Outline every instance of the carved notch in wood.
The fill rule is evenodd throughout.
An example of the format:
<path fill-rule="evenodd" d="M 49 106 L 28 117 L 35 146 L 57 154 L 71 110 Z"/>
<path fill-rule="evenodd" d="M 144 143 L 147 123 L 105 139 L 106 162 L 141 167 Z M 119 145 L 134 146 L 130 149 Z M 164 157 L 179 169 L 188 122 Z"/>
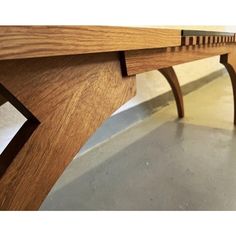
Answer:
<path fill-rule="evenodd" d="M 1 105 L 5 103 L 6 102 L 10 102 L 12 106 L 13 106 L 27 119 L 21 127 L 1 153 L 0 156 L 0 177 L 2 176 L 13 160 L 17 154 L 26 142 L 30 136 L 39 124 L 40 123 L 36 117 L 15 97 L 1 84 L 0 85 L 0 95 L 2 103 Z M 0 116 L 0 120 L 1 122 L 1 118 Z"/>

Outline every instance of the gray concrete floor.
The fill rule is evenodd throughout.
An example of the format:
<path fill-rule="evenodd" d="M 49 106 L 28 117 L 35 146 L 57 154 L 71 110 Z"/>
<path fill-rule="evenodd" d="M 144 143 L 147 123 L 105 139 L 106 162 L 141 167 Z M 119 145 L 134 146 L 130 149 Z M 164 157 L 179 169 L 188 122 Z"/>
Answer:
<path fill-rule="evenodd" d="M 176 119 L 176 110 L 174 102 L 170 104 L 138 124 L 113 138 L 109 141 L 87 152 L 72 162 L 58 181 L 42 205 L 40 210 L 236 210 L 236 134 L 233 124 L 233 102 L 232 91 L 228 75 L 224 75 L 218 79 L 191 93 L 184 97 L 185 103 L 186 117 L 181 120 Z"/>

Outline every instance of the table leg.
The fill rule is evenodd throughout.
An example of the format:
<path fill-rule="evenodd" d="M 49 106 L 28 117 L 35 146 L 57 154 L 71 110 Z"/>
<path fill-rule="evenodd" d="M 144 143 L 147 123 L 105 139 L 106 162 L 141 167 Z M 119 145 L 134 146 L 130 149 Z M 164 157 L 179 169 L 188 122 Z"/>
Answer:
<path fill-rule="evenodd" d="M 184 116 L 184 109 L 183 96 L 181 90 L 181 88 L 179 84 L 177 76 L 172 66 L 167 68 L 158 69 L 161 73 L 167 80 L 170 85 L 174 95 L 176 103 L 178 114 L 179 118 L 183 118 Z"/>
<path fill-rule="evenodd" d="M 227 54 L 221 55 L 220 60 L 220 62 L 224 65 L 228 72 L 230 76 L 232 85 L 234 101 L 234 123 L 236 126 L 236 50 L 233 50 L 231 53 Z"/>

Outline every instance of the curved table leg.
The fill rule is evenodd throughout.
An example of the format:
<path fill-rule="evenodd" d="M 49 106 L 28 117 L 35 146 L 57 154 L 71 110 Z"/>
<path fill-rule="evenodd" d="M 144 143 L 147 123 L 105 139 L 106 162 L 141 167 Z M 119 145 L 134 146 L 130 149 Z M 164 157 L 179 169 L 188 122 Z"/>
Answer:
<path fill-rule="evenodd" d="M 35 210 L 39 208 L 42 202 L 56 181 L 73 158 L 87 140 L 101 124 L 106 119 L 117 109 L 128 100 L 135 95 L 135 76 L 123 78 L 121 72 L 119 59 L 117 53 L 109 53 L 105 54 L 98 54 L 71 56 L 3 61 L 0 62 L 0 83 L 24 105 L 38 120 L 39 124 L 20 150 L 16 155 L 13 160 L 4 173 L 0 178 L 0 210 Z"/>
<path fill-rule="evenodd" d="M 170 85 L 174 95 L 177 107 L 178 113 L 179 118 L 183 118 L 184 116 L 184 109 L 183 98 L 180 86 L 178 80 L 177 76 L 172 66 L 167 68 L 158 69 L 161 73 L 167 80 Z"/>
<path fill-rule="evenodd" d="M 234 123 L 236 126 L 236 51 L 232 51 L 231 53 L 222 55 L 220 57 L 220 63 L 222 63 L 224 65 L 228 72 L 230 76 L 232 84 L 234 100 Z"/>

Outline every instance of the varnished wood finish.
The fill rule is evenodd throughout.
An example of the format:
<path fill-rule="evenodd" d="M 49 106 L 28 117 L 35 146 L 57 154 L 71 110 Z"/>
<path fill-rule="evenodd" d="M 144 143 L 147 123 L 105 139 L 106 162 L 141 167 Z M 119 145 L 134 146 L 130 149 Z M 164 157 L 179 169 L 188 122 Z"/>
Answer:
<path fill-rule="evenodd" d="M 135 94 L 135 81 L 134 77 L 130 77 L 122 78 L 119 61 L 117 53 L 110 53 L 106 54 L 100 54 L 32 59 L 0 61 L 0 81 L 6 89 L 7 89 L 36 116 L 40 124 L 17 155 L 0 180 L 0 209 L 5 210 L 29 210 L 38 209 L 40 205 L 57 179 L 82 146 L 99 125 L 118 108 Z"/>
<path fill-rule="evenodd" d="M 214 56 L 219 55 L 230 53 L 235 46 L 233 45 L 218 45 L 212 46 L 213 45 L 190 46 L 186 46 L 170 48 L 170 50 L 165 49 L 152 49 L 142 50 L 126 51 L 124 54 L 125 62 L 124 64 L 127 75 L 131 75 L 157 69 L 164 68 L 184 63 L 202 59 Z"/>
<path fill-rule="evenodd" d="M 135 49 L 150 48 L 157 48 L 171 46 L 177 46 L 181 44 L 181 30 L 173 29 L 144 28 L 97 26 L 23 26 L 19 27 L 5 26 L 0 26 L 0 60 L 6 59 L 25 58 L 40 57 L 60 55 L 80 54 L 101 52 L 120 51 Z"/>
<path fill-rule="evenodd" d="M 221 61 L 225 66 L 229 72 L 231 78 L 234 95 L 234 107 L 235 113 L 234 118 L 234 122 L 236 125 L 236 91 L 235 78 L 236 64 L 235 60 L 236 56 L 235 49 L 236 51 L 235 36 L 203 36 L 202 40 L 196 36 L 187 36 L 182 38 L 182 44 L 185 46 L 174 47 L 159 49 L 135 50 L 125 52 L 122 58 L 124 61 L 122 64 L 124 68 L 122 69 L 127 73 L 124 75 L 131 75 L 157 69 L 168 68 L 172 66 L 184 63 L 219 55 L 223 55 Z M 227 56 L 227 60 L 225 59 Z"/>
<path fill-rule="evenodd" d="M 174 95 L 176 103 L 178 114 L 179 118 L 183 118 L 184 116 L 184 108 L 183 97 L 182 93 L 178 80 L 177 76 L 172 66 L 167 68 L 158 69 L 161 73 L 167 80 L 170 85 Z"/>
<path fill-rule="evenodd" d="M 223 55 L 221 55 L 220 60 L 220 61 L 226 68 L 230 76 L 232 84 L 234 99 L 234 123 L 236 126 L 236 47 L 231 53 Z"/>

